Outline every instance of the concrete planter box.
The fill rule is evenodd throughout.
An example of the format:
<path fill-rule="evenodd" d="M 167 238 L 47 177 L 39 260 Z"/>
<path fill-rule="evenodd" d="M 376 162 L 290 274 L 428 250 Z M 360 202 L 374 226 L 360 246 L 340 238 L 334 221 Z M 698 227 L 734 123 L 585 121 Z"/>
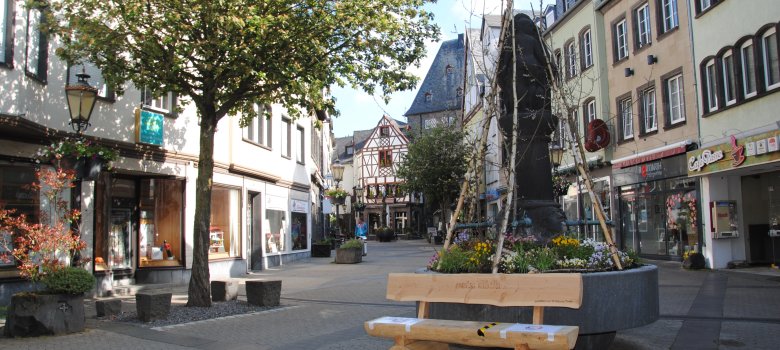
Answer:
<path fill-rule="evenodd" d="M 311 247 L 311 256 L 314 257 L 330 257 L 332 248 L 330 243 L 326 244 L 323 244 L 313 243 Z"/>
<path fill-rule="evenodd" d="M 84 330 L 85 324 L 84 301 L 83 295 L 52 294 L 18 293 L 12 297 L 10 305 L 7 310 L 6 323 L 4 329 L 4 335 L 8 337 L 33 337 L 45 335 L 59 335 L 80 332 Z"/>
<path fill-rule="evenodd" d="M 580 327 L 576 350 L 594 349 L 607 349 L 612 342 L 616 331 L 643 326 L 655 322 L 659 316 L 658 267 L 651 265 L 646 265 L 639 268 L 621 271 L 583 273 L 583 302 L 580 309 L 552 308 L 545 308 L 544 324 L 553 325 L 568 325 Z M 440 319 L 520 323 L 532 323 L 532 307 L 508 307 L 504 308 L 492 306 L 438 303 L 431 303 L 430 308 L 430 318 Z"/>
<path fill-rule="evenodd" d="M 335 263 L 340 264 L 353 264 L 362 262 L 363 249 L 359 248 L 336 248 L 336 254 Z"/>

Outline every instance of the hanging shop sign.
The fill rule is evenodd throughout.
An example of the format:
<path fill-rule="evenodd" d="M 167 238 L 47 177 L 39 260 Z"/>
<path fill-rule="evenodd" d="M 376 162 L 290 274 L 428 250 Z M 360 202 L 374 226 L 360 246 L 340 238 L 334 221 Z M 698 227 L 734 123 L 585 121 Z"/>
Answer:
<path fill-rule="evenodd" d="M 743 167 L 761 164 L 780 160 L 780 130 L 773 131 L 739 139 L 732 135 L 729 142 L 706 148 L 695 150 L 687 153 L 688 176 L 696 176 Z"/>
<path fill-rule="evenodd" d="M 164 116 L 161 114 L 141 109 L 136 109 L 136 142 L 150 145 L 163 146 Z"/>

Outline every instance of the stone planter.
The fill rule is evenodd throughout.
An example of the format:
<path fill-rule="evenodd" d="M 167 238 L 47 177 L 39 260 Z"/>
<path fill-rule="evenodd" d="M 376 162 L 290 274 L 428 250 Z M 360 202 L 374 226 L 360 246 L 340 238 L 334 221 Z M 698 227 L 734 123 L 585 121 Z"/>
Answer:
<path fill-rule="evenodd" d="M 4 329 L 4 335 L 8 337 L 32 337 L 46 335 L 59 335 L 84 331 L 85 325 L 84 300 L 83 295 L 50 294 L 38 294 L 25 292 L 14 295 L 7 310 L 6 323 Z"/>
<path fill-rule="evenodd" d="M 393 231 L 388 229 L 386 230 L 381 230 L 381 229 L 376 231 L 377 240 L 380 242 L 390 242 L 392 241 L 394 237 L 394 233 Z"/>
<path fill-rule="evenodd" d="M 580 350 L 591 349 L 608 349 L 614 338 L 616 331 L 643 326 L 659 320 L 658 267 L 651 265 L 646 265 L 639 268 L 621 271 L 583 273 L 583 301 L 580 309 L 546 308 L 544 315 L 544 324 L 580 326 L 576 349 Z M 464 320 L 521 323 L 532 323 L 532 307 L 510 307 L 504 308 L 492 306 L 438 303 L 431 303 L 430 308 L 430 318 L 439 319 Z"/>
<path fill-rule="evenodd" d="M 362 262 L 363 249 L 359 248 L 336 248 L 336 254 L 335 263 L 340 264 L 353 264 Z"/>
<path fill-rule="evenodd" d="M 247 300 L 249 304 L 261 306 L 277 306 L 280 304 L 280 300 L 282 281 L 278 280 L 261 281 L 257 280 L 248 280 L 246 283 L 246 288 Z"/>
<path fill-rule="evenodd" d="M 331 245 L 330 243 L 324 244 L 317 243 L 313 243 L 311 249 L 311 256 L 314 257 L 330 257 L 331 255 Z"/>

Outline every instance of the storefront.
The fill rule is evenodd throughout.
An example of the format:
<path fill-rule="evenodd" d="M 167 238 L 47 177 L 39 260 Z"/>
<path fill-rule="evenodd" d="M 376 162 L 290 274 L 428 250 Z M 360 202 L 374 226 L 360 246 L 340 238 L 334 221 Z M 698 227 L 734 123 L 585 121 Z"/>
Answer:
<path fill-rule="evenodd" d="M 702 218 L 705 235 L 705 248 L 703 252 L 708 266 L 712 268 L 726 268 L 731 261 L 746 261 L 752 264 L 777 264 L 780 260 L 780 199 L 780 130 L 764 130 L 731 136 L 695 151 L 688 152 L 687 168 L 689 176 L 701 179 L 702 199 Z"/>
<path fill-rule="evenodd" d="M 637 161 L 650 160 L 632 164 L 624 162 L 614 162 L 612 179 L 618 206 L 616 229 L 619 233 L 619 244 L 622 249 L 634 250 L 642 256 L 650 258 L 675 260 L 681 259 L 684 252 L 697 250 L 701 243 L 697 181 L 687 177 L 685 150 L 687 146 L 683 145 L 676 149 L 677 154 L 663 158 L 648 157 Z M 659 156 L 665 155 L 662 151 Z"/>
<path fill-rule="evenodd" d="M 267 191 L 264 210 L 265 218 L 263 224 L 264 242 L 263 268 L 279 266 L 292 261 L 309 257 L 311 238 L 311 221 L 309 192 L 285 188 L 273 185 L 267 185 Z"/>

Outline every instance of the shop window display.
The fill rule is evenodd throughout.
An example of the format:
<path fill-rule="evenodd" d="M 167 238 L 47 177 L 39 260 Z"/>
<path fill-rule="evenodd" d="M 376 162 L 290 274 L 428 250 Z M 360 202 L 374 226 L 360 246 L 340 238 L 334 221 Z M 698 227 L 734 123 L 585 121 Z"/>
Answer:
<path fill-rule="evenodd" d="M 290 233 L 291 233 L 292 246 L 292 250 L 304 250 L 308 248 L 307 222 L 307 218 L 306 213 L 296 212 L 291 212 L 291 218 L 292 220 Z"/>
<path fill-rule="evenodd" d="M 180 180 L 156 179 L 142 179 L 140 183 L 140 194 L 139 251 L 139 266 L 144 267 L 183 266 L 182 223 L 184 182 Z"/>
<path fill-rule="evenodd" d="M 17 214 L 25 214 L 30 222 L 37 222 L 39 219 L 39 209 L 40 201 L 37 193 L 28 186 L 36 180 L 34 167 L 18 166 L 0 166 L 0 167 L 0 209 L 15 209 Z M 12 259 L 5 260 L 0 258 L 0 277 L 18 277 L 18 272 L 15 261 Z M 7 231 L 0 231 L 0 240 L 10 243 L 7 247 L 0 243 L 0 254 L 10 251 L 13 247 L 13 240 L 12 233 Z"/>
<path fill-rule="evenodd" d="M 209 234 L 210 240 L 209 259 L 227 258 L 240 256 L 240 251 L 241 247 L 240 240 L 240 191 L 235 188 L 230 188 L 218 186 L 213 186 L 212 193 L 211 225 Z"/>
<path fill-rule="evenodd" d="M 266 238 L 266 253 L 279 253 L 285 251 L 285 243 L 287 239 L 287 235 L 285 231 L 286 223 L 286 213 L 280 210 L 266 209 L 266 217 L 270 231 L 265 234 Z"/>

